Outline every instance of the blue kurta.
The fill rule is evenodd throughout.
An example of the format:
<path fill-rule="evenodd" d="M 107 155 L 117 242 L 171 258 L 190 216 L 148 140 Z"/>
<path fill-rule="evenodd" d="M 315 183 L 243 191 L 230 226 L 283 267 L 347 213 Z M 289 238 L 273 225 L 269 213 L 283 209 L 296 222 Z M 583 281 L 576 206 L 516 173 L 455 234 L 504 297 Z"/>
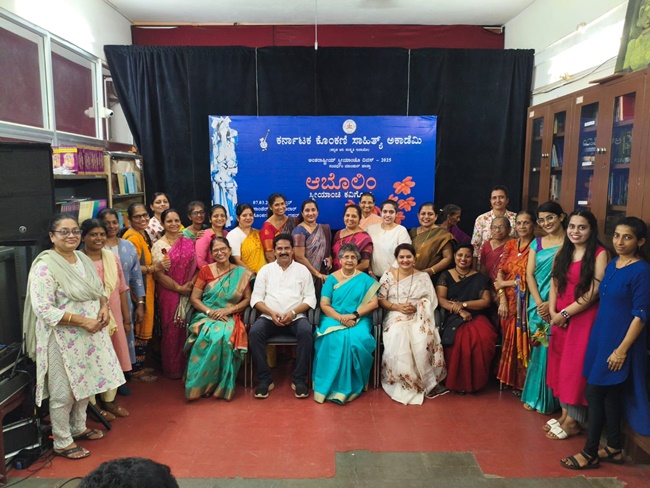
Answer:
<path fill-rule="evenodd" d="M 638 316 L 645 324 L 650 306 L 650 264 L 641 261 L 616 269 L 617 258 L 608 264 L 599 289 L 600 297 L 600 308 L 591 332 L 586 354 L 583 373 L 590 385 L 614 385 L 626 382 L 626 394 L 624 402 L 627 421 L 636 432 L 646 436 L 650 436 L 650 406 L 646 381 L 647 349 L 647 327 L 641 333 L 627 353 L 627 358 L 620 371 L 612 371 L 608 368 L 607 359 L 623 340 L 634 318 Z"/>

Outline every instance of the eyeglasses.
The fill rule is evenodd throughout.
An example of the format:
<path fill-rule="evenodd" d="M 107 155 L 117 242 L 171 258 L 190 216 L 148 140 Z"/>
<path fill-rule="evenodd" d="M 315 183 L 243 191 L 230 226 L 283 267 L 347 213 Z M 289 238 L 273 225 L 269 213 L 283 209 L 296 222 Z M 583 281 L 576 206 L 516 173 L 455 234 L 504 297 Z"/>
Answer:
<path fill-rule="evenodd" d="M 504 225 L 495 225 L 490 227 L 492 228 L 490 229 L 495 230 L 502 230 L 506 228 L 506 226 Z"/>
<path fill-rule="evenodd" d="M 204 211 L 194 211 L 189 214 L 192 216 L 206 215 L 205 214 L 206 212 Z"/>
<path fill-rule="evenodd" d="M 134 215 L 130 218 L 133 220 L 141 221 L 142 220 L 146 220 L 150 219 L 149 214 L 141 214 L 139 215 Z"/>
<path fill-rule="evenodd" d="M 215 254 L 222 254 L 227 252 L 228 250 L 228 248 L 225 247 L 221 248 L 214 249 L 211 251 Z"/>
<path fill-rule="evenodd" d="M 53 231 L 53 233 L 56 233 L 60 235 L 65 238 L 71 234 L 75 236 L 77 236 L 81 235 L 81 230 L 79 229 L 70 230 L 66 229 L 61 230 Z"/>
<path fill-rule="evenodd" d="M 559 218 L 555 215 L 550 215 L 545 218 L 540 218 L 536 220 L 537 224 L 542 225 L 545 223 L 549 223 L 553 222 L 556 218 Z"/>

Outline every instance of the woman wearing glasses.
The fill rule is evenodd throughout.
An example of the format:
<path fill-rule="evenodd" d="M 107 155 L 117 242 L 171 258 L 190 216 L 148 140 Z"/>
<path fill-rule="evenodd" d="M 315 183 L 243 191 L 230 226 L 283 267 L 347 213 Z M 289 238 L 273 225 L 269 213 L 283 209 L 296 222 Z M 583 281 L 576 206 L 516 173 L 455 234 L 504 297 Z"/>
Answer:
<path fill-rule="evenodd" d="M 558 203 L 550 201 L 541 205 L 538 210 L 538 224 L 547 235 L 535 239 L 531 242 L 526 272 L 526 281 L 529 292 L 528 317 L 528 329 L 532 340 L 537 347 L 533 349 L 521 398 L 525 409 L 541 413 L 548 414 L 558 409 L 559 403 L 546 384 L 547 370 L 548 341 L 551 318 L 548 304 L 551 282 L 551 274 L 554 258 L 564 241 L 566 233 L 564 226 L 564 222 L 566 215 Z"/>
<path fill-rule="evenodd" d="M 195 241 L 203 235 L 204 231 L 204 223 L 206 212 L 205 205 L 199 201 L 193 201 L 188 204 L 187 215 L 191 223 L 189 226 L 182 230 L 181 234 L 185 237 L 189 238 Z"/>
<path fill-rule="evenodd" d="M 36 392 L 36 403 L 39 407 L 47 391 L 54 442 L 54 454 L 70 459 L 81 459 L 89 456 L 90 452 L 78 445 L 76 441 L 101 439 L 104 435 L 101 430 L 86 428 L 86 410 L 90 396 L 116 388 L 125 381 L 108 333 L 109 318 L 108 301 L 101 281 L 91 260 L 81 252 L 76 250 L 80 243 L 81 232 L 77 222 L 72 216 L 61 214 L 53 218 L 48 236 L 49 250 L 44 251 L 34 260 L 30 271 L 23 319 L 27 354 L 37 363 Z"/>
<path fill-rule="evenodd" d="M 188 365 L 185 377 L 185 395 L 188 400 L 211 397 L 230 400 L 234 397 L 236 377 L 247 350 L 247 335 L 241 315 L 250 302 L 251 292 L 250 282 L 253 272 L 232 262 L 229 241 L 217 235 L 212 241 L 211 249 L 214 262 L 201 268 L 189 300 L 197 311 L 189 325 L 190 335 L 185 346 L 185 352 L 188 356 Z"/>
<path fill-rule="evenodd" d="M 152 337 L 153 330 L 154 314 L 155 285 L 153 276 L 155 272 L 164 270 L 163 262 L 153 264 L 151 252 L 151 239 L 146 231 L 150 218 L 147 209 L 143 203 L 133 203 L 127 209 L 130 225 L 122 237 L 132 243 L 136 249 L 141 270 L 144 280 L 145 293 L 144 314 L 141 321 L 135 323 L 135 345 L 136 361 L 133 365 L 133 373 L 131 377 L 132 381 L 147 382 L 153 382 L 157 380 L 150 369 L 145 369 L 143 365 L 148 348 L 148 344 Z"/>
<path fill-rule="evenodd" d="M 225 207 L 219 204 L 214 204 L 210 210 L 210 228 L 206 229 L 202 235 L 196 239 L 195 248 L 196 246 L 196 257 L 197 265 L 199 269 L 204 266 L 213 262 L 213 259 L 210 247 L 213 238 L 216 236 L 226 237 L 228 233 L 224 228 L 227 219 L 227 215 Z"/>

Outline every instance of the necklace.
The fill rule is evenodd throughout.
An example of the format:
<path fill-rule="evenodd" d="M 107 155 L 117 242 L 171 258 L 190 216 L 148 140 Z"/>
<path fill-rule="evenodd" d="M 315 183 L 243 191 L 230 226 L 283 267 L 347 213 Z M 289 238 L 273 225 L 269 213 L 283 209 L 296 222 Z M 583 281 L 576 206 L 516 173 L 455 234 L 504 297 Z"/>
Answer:
<path fill-rule="evenodd" d="M 400 303 L 399 286 L 400 278 L 399 280 L 400 268 L 398 268 L 397 271 L 397 282 L 396 286 L 397 290 L 396 291 L 398 303 Z M 406 299 L 405 304 L 407 302 L 410 296 L 410 293 L 414 278 L 414 273 L 411 273 L 411 278 L 408 290 L 406 295 Z"/>
<path fill-rule="evenodd" d="M 465 279 L 471 272 L 471 270 L 464 274 L 460 273 L 457 268 L 456 266 L 454 269 L 456 272 L 458 276 L 461 281 Z"/>
<path fill-rule="evenodd" d="M 636 258 L 634 257 L 629 259 L 627 263 L 623 264 L 619 267 L 615 267 L 618 269 L 626 267 L 634 262 L 636 262 Z M 620 262 L 620 257 L 619 259 L 619 264 Z"/>
<path fill-rule="evenodd" d="M 348 279 L 352 277 L 356 274 L 357 271 L 356 268 L 355 269 L 351 275 L 346 275 L 342 268 L 341 270 L 341 274 L 347 279 Z"/>
<path fill-rule="evenodd" d="M 352 233 L 344 237 L 342 236 L 340 237 L 341 241 L 341 245 L 348 244 L 354 239 L 354 237 L 359 231 L 352 232 L 352 231 L 347 231 Z M 344 241 L 345 237 L 349 237 L 349 238 L 346 243 L 346 241 Z M 342 230 L 341 233 L 343 232 Z"/>
<path fill-rule="evenodd" d="M 426 236 L 422 242 L 422 245 L 424 245 L 427 241 L 434 227 L 432 226 L 431 226 Z M 420 252 L 416 252 L 416 259 L 420 257 L 421 253 Z M 418 234 L 419 235 L 423 233 L 423 231 Z"/>
<path fill-rule="evenodd" d="M 520 248 L 521 239 L 518 239 L 517 243 L 518 257 L 522 255 L 523 252 L 529 247 L 532 240 L 530 241 L 525 245 L 523 249 Z"/>

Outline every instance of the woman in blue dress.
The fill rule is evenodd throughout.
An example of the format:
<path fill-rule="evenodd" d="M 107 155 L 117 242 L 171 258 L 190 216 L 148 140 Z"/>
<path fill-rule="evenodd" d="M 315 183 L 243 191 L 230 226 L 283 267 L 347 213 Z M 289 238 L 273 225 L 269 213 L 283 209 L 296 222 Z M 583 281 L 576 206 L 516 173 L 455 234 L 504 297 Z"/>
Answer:
<path fill-rule="evenodd" d="M 326 400 L 342 404 L 354 400 L 368 384 L 376 343 L 372 333 L 372 311 L 378 307 L 377 292 L 379 288 L 379 283 L 356 268 L 361 256 L 355 244 L 344 244 L 337 255 L 342 267 L 327 278 L 322 289 L 320 307 L 323 314 L 315 334 L 315 356 L 313 370 L 314 399 L 321 404 Z"/>
<path fill-rule="evenodd" d="M 600 305 L 597 317 L 591 331 L 584 364 L 583 375 L 587 380 L 585 395 L 588 406 L 589 426 L 584 450 L 577 454 L 560 460 L 563 467 L 575 470 L 598 468 L 600 461 L 623 464 L 621 428 L 623 414 L 632 429 L 643 436 L 650 436 L 650 406 L 646 381 L 647 349 L 647 334 L 645 325 L 650 304 L 650 265 L 644 260 L 640 250 L 647 238 L 647 225 L 636 217 L 625 217 L 618 222 L 613 237 L 613 244 L 618 256 L 608 264 L 600 288 Z M 604 423 L 607 423 L 607 442 L 605 448 L 598 448 Z"/>
<path fill-rule="evenodd" d="M 537 223 L 546 234 L 544 237 L 535 239 L 531 242 L 526 272 L 526 280 L 529 292 L 528 318 L 529 336 L 539 344 L 532 350 L 521 398 L 525 409 L 545 414 L 549 414 L 559 408 L 559 403 L 546 383 L 546 377 L 548 346 L 548 338 L 550 326 L 549 300 L 552 266 L 556 254 L 561 247 L 565 237 L 564 221 L 566 216 L 560 205 L 555 202 L 546 202 L 539 207 Z"/>

